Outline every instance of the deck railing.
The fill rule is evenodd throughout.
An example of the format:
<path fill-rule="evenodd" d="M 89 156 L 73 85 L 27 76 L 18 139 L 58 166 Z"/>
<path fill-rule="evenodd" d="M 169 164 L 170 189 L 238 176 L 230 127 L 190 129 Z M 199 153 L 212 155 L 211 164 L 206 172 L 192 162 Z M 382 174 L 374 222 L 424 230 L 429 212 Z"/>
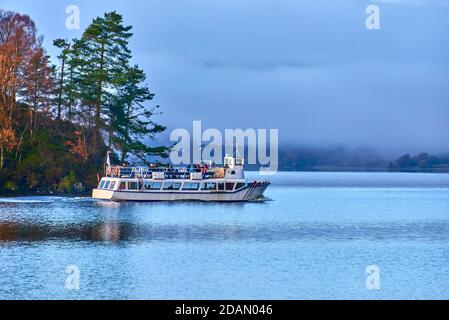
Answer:
<path fill-rule="evenodd" d="M 113 166 L 107 166 L 104 174 L 108 177 L 133 178 L 152 178 L 154 172 L 163 172 L 165 179 L 191 179 L 191 173 L 202 173 L 203 179 L 208 179 L 216 177 L 216 169 L 195 168 L 191 169 L 185 168 L 165 168 L 157 167 L 153 168 L 149 167 L 135 167 Z"/>

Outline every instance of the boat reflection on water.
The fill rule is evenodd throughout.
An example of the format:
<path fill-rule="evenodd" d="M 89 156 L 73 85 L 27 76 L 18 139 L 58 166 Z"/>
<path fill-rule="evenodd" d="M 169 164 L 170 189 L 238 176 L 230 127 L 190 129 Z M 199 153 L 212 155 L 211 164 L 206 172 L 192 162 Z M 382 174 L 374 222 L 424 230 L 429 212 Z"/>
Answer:
<path fill-rule="evenodd" d="M 116 222 L 101 224 L 67 225 L 54 226 L 54 225 L 35 224 L 10 222 L 2 222 L 0 225 L 0 242 L 26 242 L 71 240 L 92 241 L 97 241 L 116 242 L 125 239 L 126 241 L 127 233 L 129 237 L 129 229 Z"/>
<path fill-rule="evenodd" d="M 93 237 L 94 239 L 111 242 L 116 242 L 120 240 L 120 227 L 118 223 L 115 222 L 96 226 L 93 230 L 94 234 L 96 232 Z"/>
<path fill-rule="evenodd" d="M 357 240 L 372 241 L 407 241 L 418 238 L 430 241 L 449 241 L 449 223 L 396 223 L 385 226 L 381 223 L 355 224 L 342 225 L 323 223 L 301 223 L 285 225 L 269 224 L 262 224 L 255 226 L 247 226 L 229 221 L 224 224 L 151 224 L 147 223 L 138 224 L 116 221 L 108 222 L 59 225 L 33 224 L 34 223 L 0 222 L 0 243 L 16 243 L 22 245 L 28 242 L 60 243 L 73 241 L 80 242 L 99 242 L 124 244 L 129 243 L 159 242 L 174 243 L 193 243 L 213 241 L 223 242 L 256 241 L 268 242 L 291 241 L 353 241 Z"/>
<path fill-rule="evenodd" d="M 112 222 L 86 224 L 52 225 L 26 223 L 8 222 L 0 222 L 0 242 L 21 242 L 76 241 L 109 242 L 116 243 L 120 242 L 137 241 L 158 241 L 225 240 L 237 240 L 242 234 L 242 230 L 236 225 L 229 223 L 225 226 L 210 225 L 206 226 L 202 226 L 186 225 L 182 226 L 164 225 L 134 225 L 124 222 L 110 221 Z"/>

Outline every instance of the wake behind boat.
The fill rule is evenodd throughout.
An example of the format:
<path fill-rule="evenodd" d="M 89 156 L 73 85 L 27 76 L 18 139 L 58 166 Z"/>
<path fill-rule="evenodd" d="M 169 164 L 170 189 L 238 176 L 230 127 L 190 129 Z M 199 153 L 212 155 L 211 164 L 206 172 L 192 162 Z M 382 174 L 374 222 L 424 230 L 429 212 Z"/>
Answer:
<path fill-rule="evenodd" d="M 263 193 L 271 183 L 267 181 L 259 182 L 258 181 L 250 182 L 245 179 L 243 158 L 225 156 L 223 167 L 210 167 L 206 164 L 192 166 L 180 168 L 127 167 L 113 166 L 106 166 L 105 175 L 101 180 L 97 188 L 93 190 L 92 198 L 119 201 L 175 201 L 182 200 L 228 202 L 237 202 L 257 200 L 263 197 Z"/>

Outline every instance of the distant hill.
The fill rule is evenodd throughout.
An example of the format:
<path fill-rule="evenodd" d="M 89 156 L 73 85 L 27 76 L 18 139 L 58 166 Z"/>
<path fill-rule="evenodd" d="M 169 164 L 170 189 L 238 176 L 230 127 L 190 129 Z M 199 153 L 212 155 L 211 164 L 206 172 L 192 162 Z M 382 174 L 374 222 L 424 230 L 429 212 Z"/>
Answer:
<path fill-rule="evenodd" d="M 404 155 L 395 160 L 390 159 L 372 150 L 365 148 L 349 148 L 345 147 L 329 148 L 305 148 L 284 146 L 279 149 L 279 161 L 278 168 L 282 171 L 364 171 L 419 172 L 449 172 L 449 154 L 437 155 L 431 155 L 427 153 L 422 153 L 413 157 L 409 154 Z M 247 170 L 258 170 L 260 165 L 247 165 Z"/>
<path fill-rule="evenodd" d="M 290 148 L 286 147 L 281 149 L 279 153 L 279 166 L 280 170 L 300 170 L 323 171 L 367 171 L 376 171 L 385 170 L 388 165 L 388 160 L 375 152 L 365 148 L 360 148 L 352 149 L 344 147 L 340 147 L 331 149 L 317 148 Z"/>
<path fill-rule="evenodd" d="M 389 170 L 392 171 L 422 172 L 445 172 L 449 173 L 449 154 L 445 154 L 437 156 L 426 153 L 422 153 L 414 157 L 409 154 L 404 155 L 400 157 L 395 161 L 389 163 Z"/>

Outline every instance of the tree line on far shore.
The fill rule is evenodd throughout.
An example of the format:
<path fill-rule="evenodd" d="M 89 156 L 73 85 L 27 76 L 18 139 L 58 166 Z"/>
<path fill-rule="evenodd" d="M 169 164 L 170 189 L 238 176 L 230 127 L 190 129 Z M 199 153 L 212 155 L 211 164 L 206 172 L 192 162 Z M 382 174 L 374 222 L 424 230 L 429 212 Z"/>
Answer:
<path fill-rule="evenodd" d="M 401 171 L 424 172 L 449 172 L 449 155 L 431 155 L 427 153 L 422 153 L 413 157 L 409 154 L 406 154 L 400 157 L 395 161 L 389 163 L 389 171 Z"/>
<path fill-rule="evenodd" d="M 433 155 L 426 153 L 421 153 L 415 156 L 408 154 L 403 155 L 392 161 L 384 155 L 378 153 L 366 148 L 357 148 L 353 149 L 345 147 L 327 148 L 299 148 L 291 146 L 282 146 L 279 151 L 279 170 L 320 171 L 389 171 L 393 172 L 397 171 L 402 172 L 449 172 L 449 154 Z M 251 169 L 258 169 L 258 166 Z"/>
<path fill-rule="evenodd" d="M 132 53 L 129 47 L 129 41 L 132 36 L 132 27 L 124 24 L 123 17 L 116 12 L 110 12 L 94 19 L 78 40 L 55 39 L 54 44 L 59 50 L 57 65 L 53 65 L 43 45 L 43 37 L 38 35 L 36 25 L 29 16 L 0 9 L 0 192 L 57 191 L 71 191 L 77 182 L 87 187 L 95 186 L 97 173 L 101 173 L 106 152 L 112 150 L 116 161 L 125 162 L 131 158 L 144 160 L 151 156 L 167 156 L 167 147 L 149 145 L 157 134 L 164 131 L 165 127 L 154 121 L 154 115 L 160 114 L 158 107 L 150 104 L 155 95 L 149 90 L 145 73 L 139 66 L 131 63 Z"/>

